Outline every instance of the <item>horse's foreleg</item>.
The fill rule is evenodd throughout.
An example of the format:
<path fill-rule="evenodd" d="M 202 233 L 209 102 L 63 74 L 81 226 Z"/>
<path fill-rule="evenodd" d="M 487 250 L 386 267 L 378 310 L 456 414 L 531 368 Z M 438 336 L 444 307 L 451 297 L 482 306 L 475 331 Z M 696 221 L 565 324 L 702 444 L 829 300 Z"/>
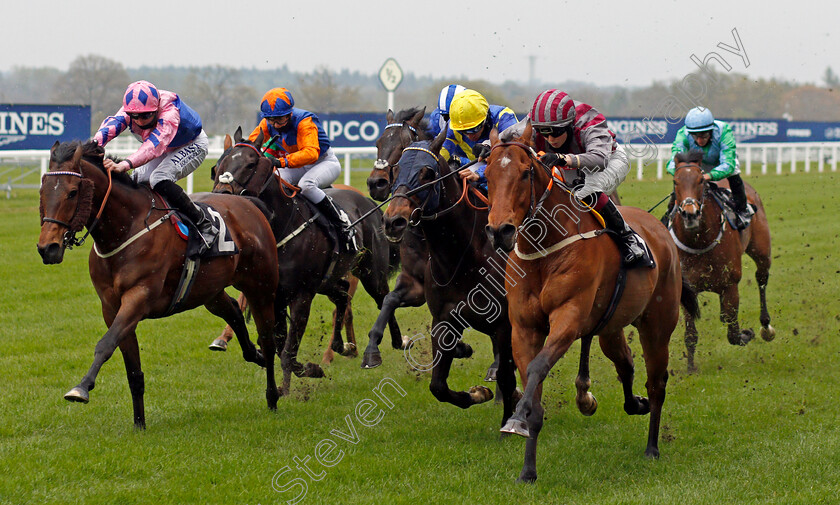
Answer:
<path fill-rule="evenodd" d="M 281 362 L 284 372 L 284 379 L 283 392 L 288 393 L 290 373 L 294 373 L 297 377 L 309 377 L 318 378 L 326 376 L 320 366 L 314 363 L 301 364 L 297 359 L 300 344 L 307 325 L 311 307 L 312 295 L 304 294 L 295 299 L 291 306 L 291 322 L 289 332 L 281 357 Z"/>
<path fill-rule="evenodd" d="M 645 415 L 650 411 L 649 400 L 633 394 L 634 368 L 632 353 L 626 341 L 623 330 L 619 330 L 615 333 L 599 335 L 599 342 L 602 350 L 607 358 L 613 362 L 623 387 L 624 399 L 624 410 L 629 415 Z"/>
<path fill-rule="evenodd" d="M 770 316 L 767 307 L 766 294 L 766 290 L 769 279 L 769 264 L 770 260 L 769 255 L 765 258 L 761 258 L 761 261 L 756 260 L 757 269 L 755 276 L 759 290 L 760 302 L 760 322 L 762 326 L 760 333 L 761 337 L 766 341 L 772 341 L 775 337 L 775 330 L 770 324 Z"/>
<path fill-rule="evenodd" d="M 455 346 L 462 336 L 463 328 L 454 326 L 449 320 L 436 323 L 433 321 L 431 338 L 432 344 L 432 355 L 435 361 L 432 371 L 432 375 L 430 383 L 430 390 L 437 400 L 441 402 L 446 402 L 465 409 L 473 405 L 486 402 L 494 398 L 491 390 L 483 386 L 472 386 L 468 392 L 450 390 L 447 381 L 453 358 Z"/>
<path fill-rule="evenodd" d="M 649 321 L 644 321 L 639 325 L 640 340 L 643 351 L 647 374 L 646 388 L 648 393 L 650 413 L 649 431 L 645 455 L 650 458 L 659 458 L 658 444 L 662 409 L 664 404 L 668 374 L 669 351 L 668 347 L 670 336 L 676 324 L 679 315 L 676 315 L 672 324 L 659 318 Z"/>
<path fill-rule="evenodd" d="M 138 287 L 130 291 L 123 296 L 121 304 L 117 313 L 103 337 L 97 342 L 94 352 L 94 360 L 89 370 L 78 385 L 64 395 L 65 400 L 85 403 L 89 402 L 89 392 L 95 388 L 95 380 L 102 366 L 113 354 L 115 350 L 125 338 L 134 334 L 137 325 L 143 317 L 147 304 L 147 299 L 143 288 Z"/>
<path fill-rule="evenodd" d="M 378 367 L 382 362 L 381 354 L 379 350 L 379 346 L 383 338 L 384 332 L 386 325 L 390 325 L 392 320 L 395 322 L 394 315 L 396 308 L 404 306 L 404 302 L 411 286 L 406 283 L 400 283 L 399 279 L 393 291 L 387 293 L 381 300 L 377 300 L 377 304 L 381 309 L 374 324 L 369 333 L 369 341 L 365 350 L 361 366 L 364 370 Z M 392 338 L 392 345 L 394 338 L 394 327 L 391 328 Z M 396 328 L 396 334 L 401 338 L 398 326 Z"/>
<path fill-rule="evenodd" d="M 740 330 L 738 318 L 739 306 L 739 294 L 737 284 L 731 284 L 725 288 L 720 295 L 721 321 L 727 324 L 727 338 L 730 344 L 742 346 L 746 345 L 754 336 L 752 330 Z"/>
<path fill-rule="evenodd" d="M 258 333 L 258 339 L 264 358 L 264 365 L 266 372 L 266 397 L 268 408 L 275 411 L 279 397 L 279 391 L 276 384 L 274 368 L 275 348 L 274 334 L 275 323 L 275 311 L 273 301 L 273 296 L 260 298 L 253 296 L 254 301 L 251 305 L 251 310 Z"/>
<path fill-rule="evenodd" d="M 236 336 L 242 350 L 244 361 L 255 363 L 260 366 L 264 366 L 265 359 L 250 340 L 244 317 L 236 301 L 225 292 L 221 291 L 209 301 L 205 305 L 208 311 L 226 321 L 233 331 Z"/>
<path fill-rule="evenodd" d="M 137 343 L 136 334 L 132 332 L 132 334 L 127 336 L 120 345 L 120 349 L 123 356 L 130 391 L 132 398 L 134 421 L 135 428 L 141 429 L 145 429 L 144 396 L 145 386 L 143 373 L 141 367 L 138 342 Z"/>

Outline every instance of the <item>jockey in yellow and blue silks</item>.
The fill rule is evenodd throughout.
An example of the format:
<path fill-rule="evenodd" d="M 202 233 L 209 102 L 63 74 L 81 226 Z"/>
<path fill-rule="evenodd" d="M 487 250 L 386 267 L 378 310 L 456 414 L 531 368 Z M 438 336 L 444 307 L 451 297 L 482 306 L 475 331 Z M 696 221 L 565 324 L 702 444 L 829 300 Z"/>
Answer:
<path fill-rule="evenodd" d="M 480 160 L 460 176 L 472 181 L 478 181 L 480 187 L 486 190 L 486 179 L 483 175 L 487 165 L 484 160 L 489 155 L 490 147 L 489 134 L 494 128 L 500 133 L 519 122 L 511 108 L 497 105 L 489 105 L 486 99 L 476 91 L 468 89 L 455 95 L 450 106 L 450 115 L 449 128 L 440 153 L 449 161 L 457 160 L 461 166 L 476 159 Z"/>
<path fill-rule="evenodd" d="M 301 194 L 314 204 L 316 208 L 335 224 L 338 229 L 347 232 L 345 226 L 351 224 L 346 215 L 323 190 L 331 185 L 341 174 L 341 165 L 331 148 L 329 139 L 318 117 L 311 112 L 294 107 L 294 100 L 290 92 L 285 88 L 274 88 L 265 93 L 261 101 L 260 110 L 261 121 L 248 137 L 251 142 L 256 141 L 262 132 L 266 156 L 272 157 L 276 176 L 291 184 L 297 184 L 301 189 Z"/>
<path fill-rule="evenodd" d="M 723 121 L 715 120 L 711 111 L 702 107 L 695 107 L 687 113 L 684 126 L 679 130 L 672 146 L 672 156 L 667 168 L 669 174 L 674 175 L 675 167 L 674 156 L 679 153 L 689 151 L 700 151 L 703 155 L 701 166 L 705 180 L 718 181 L 724 178 L 728 180 L 740 223 L 739 229 L 745 228 L 749 223 L 752 212 L 748 205 L 743 182 L 740 176 L 739 163 L 737 156 L 735 139 L 730 125 Z M 673 194 L 666 217 L 670 216 L 674 203 Z"/>
<path fill-rule="evenodd" d="M 449 112 L 451 104 L 456 94 L 466 90 L 463 86 L 455 84 L 450 84 L 442 89 L 439 95 L 438 106 L 430 115 L 429 124 L 427 131 L 430 138 L 436 137 L 445 127 L 450 118 Z"/>

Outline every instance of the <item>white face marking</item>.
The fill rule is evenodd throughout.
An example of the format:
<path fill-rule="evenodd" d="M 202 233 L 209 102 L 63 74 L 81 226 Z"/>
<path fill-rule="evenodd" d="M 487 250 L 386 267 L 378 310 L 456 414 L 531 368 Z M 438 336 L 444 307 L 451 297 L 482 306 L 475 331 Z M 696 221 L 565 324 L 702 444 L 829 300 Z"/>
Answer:
<path fill-rule="evenodd" d="M 500 164 L 502 168 L 505 168 L 511 161 L 509 157 L 505 156 L 500 160 Z"/>
<path fill-rule="evenodd" d="M 240 154 L 243 154 L 238 152 L 233 155 L 231 155 L 231 158 L 234 159 L 240 156 L 242 155 Z"/>
<path fill-rule="evenodd" d="M 53 191 L 56 191 L 57 190 L 59 186 L 59 182 L 60 182 L 57 178 L 56 180 L 56 184 L 53 189 Z"/>

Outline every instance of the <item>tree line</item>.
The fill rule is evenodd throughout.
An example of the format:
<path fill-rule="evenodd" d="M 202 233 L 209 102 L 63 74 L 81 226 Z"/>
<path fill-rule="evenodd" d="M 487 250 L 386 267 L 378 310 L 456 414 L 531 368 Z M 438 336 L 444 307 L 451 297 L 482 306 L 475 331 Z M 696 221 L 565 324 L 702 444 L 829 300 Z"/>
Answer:
<path fill-rule="evenodd" d="M 201 115 L 206 131 L 211 135 L 233 132 L 240 124 L 246 129 L 255 126 L 260 96 L 270 88 L 282 86 L 292 91 L 298 107 L 321 113 L 386 111 L 387 95 L 376 76 L 348 70 L 335 71 L 322 67 L 308 73 L 294 72 L 285 67 L 269 70 L 225 67 L 220 65 L 201 67 L 152 67 L 126 68 L 119 62 L 97 55 L 77 57 L 65 72 L 51 67 L 16 67 L 0 75 L 0 103 L 11 103 L 91 105 L 91 130 L 95 129 L 103 118 L 119 109 L 123 91 L 130 82 L 144 78 L 163 89 L 175 92 Z M 428 112 L 435 108 L 439 91 L 445 85 L 455 83 L 481 91 L 490 103 L 509 106 L 518 113 L 527 112 L 538 93 L 547 88 L 565 89 L 576 99 L 592 105 L 609 117 L 647 117 L 668 115 L 678 117 L 695 104 L 707 106 L 719 117 L 744 119 L 757 118 L 784 118 L 800 121 L 840 121 L 840 78 L 828 66 L 820 84 L 798 83 L 775 78 L 757 79 L 736 73 L 716 72 L 668 81 L 655 81 L 644 87 L 599 86 L 583 82 L 527 83 L 510 81 L 500 84 L 460 77 L 444 79 L 407 73 L 395 94 L 396 109 L 425 106 Z"/>

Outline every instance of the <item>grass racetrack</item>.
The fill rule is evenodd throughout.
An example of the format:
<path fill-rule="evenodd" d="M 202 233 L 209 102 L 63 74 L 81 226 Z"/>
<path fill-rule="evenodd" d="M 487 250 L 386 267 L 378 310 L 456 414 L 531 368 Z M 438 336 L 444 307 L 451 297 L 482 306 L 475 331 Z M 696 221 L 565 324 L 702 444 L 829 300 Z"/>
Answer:
<path fill-rule="evenodd" d="M 292 379 L 292 396 L 281 398 L 276 413 L 266 410 L 263 370 L 243 361 L 235 341 L 225 354 L 206 349 L 224 323 L 202 309 L 141 323 L 137 330 L 145 378 L 147 431 L 133 429 L 130 394 L 119 352 L 102 369 L 88 405 L 71 404 L 61 397 L 85 375 L 105 327 L 86 267 L 90 243 L 66 253 L 62 265 L 44 266 L 35 249 L 39 231 L 37 191 L 23 189 L 0 201 L 0 266 L 6 286 L 0 295 L 0 379 L 0 504 L 191 504 L 195 503 L 250 504 L 300 503 L 325 504 L 699 504 L 838 503 L 840 490 L 840 431 L 837 399 L 840 394 L 840 255 L 840 176 L 836 173 L 803 173 L 744 177 L 762 195 L 773 237 L 773 262 L 768 290 L 768 308 L 778 337 L 769 343 L 757 339 L 744 348 L 728 345 L 716 295 L 702 294 L 697 353 L 698 374 L 687 375 L 681 322 L 671 339 L 671 375 L 663 415 L 659 461 L 643 457 L 649 420 L 625 415 L 615 371 L 596 344 L 592 353 L 592 391 L 600 403 L 596 415 L 584 418 L 573 404 L 579 347 L 576 343 L 545 381 L 546 422 L 540 438 L 535 485 L 515 485 L 522 463 L 525 441 L 518 437 L 499 440 L 500 406 L 491 402 L 464 410 L 437 402 L 428 390 L 429 375 L 415 370 L 383 339 L 383 367 L 361 371 L 359 359 L 337 357 L 322 379 Z M 488 337 L 469 331 L 464 338 L 476 351 L 472 358 L 454 363 L 449 386 L 463 390 L 481 383 L 492 357 Z M 317 297 L 299 358 L 319 362 L 330 329 L 331 305 L 321 296 Z M 628 181 L 620 189 L 623 203 L 648 209 L 671 190 L 671 181 Z M 753 263 L 745 256 L 741 291 L 740 325 L 758 330 L 759 305 Z M 352 302 L 360 351 L 378 310 L 361 288 Z M 426 333 L 431 318 L 425 306 L 396 312 L 404 334 Z M 644 394 L 645 371 L 634 329 L 626 329 L 636 359 L 636 394 Z M 377 402 L 365 426 L 356 415 L 367 408 L 364 399 Z M 208 190 L 207 165 L 198 172 L 196 190 Z M 384 385 L 378 397 L 372 390 L 388 378 L 405 393 Z M 355 172 L 353 182 L 361 188 L 366 174 Z M 418 350 L 428 355 L 428 339 Z"/>

